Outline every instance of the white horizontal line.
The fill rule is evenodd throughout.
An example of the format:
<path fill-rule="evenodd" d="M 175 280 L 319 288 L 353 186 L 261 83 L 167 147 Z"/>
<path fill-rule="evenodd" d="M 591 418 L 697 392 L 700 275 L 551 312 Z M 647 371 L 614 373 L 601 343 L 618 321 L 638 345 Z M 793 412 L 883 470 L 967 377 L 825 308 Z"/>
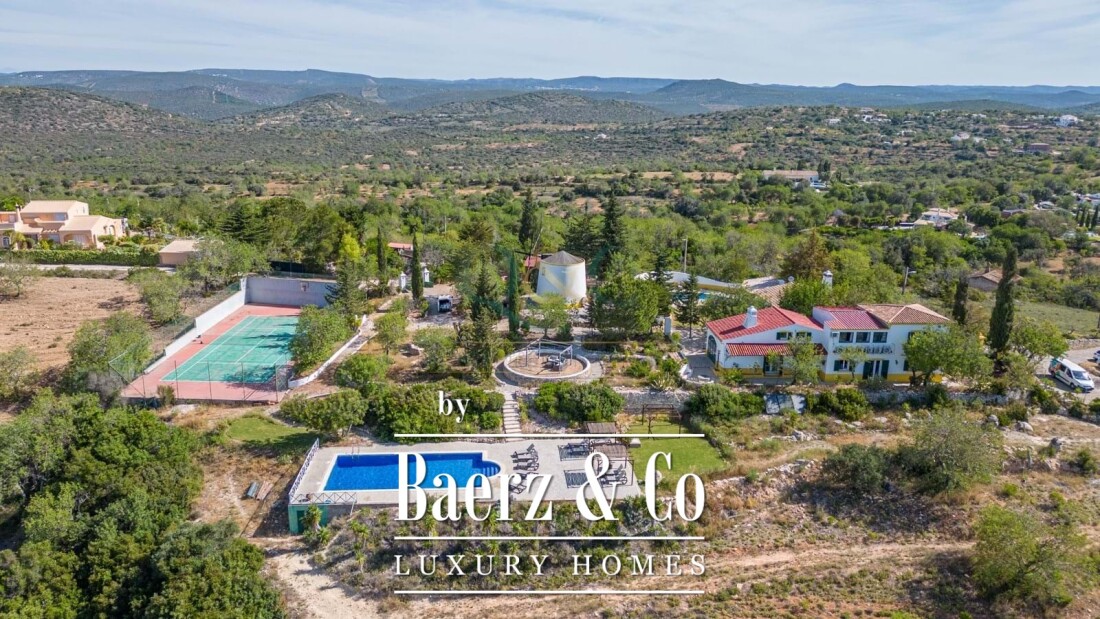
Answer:
<path fill-rule="evenodd" d="M 407 433 L 394 434 L 394 438 L 524 438 L 569 439 L 608 438 L 705 438 L 705 434 L 695 433 L 674 434 L 670 433 L 638 434 L 554 434 L 547 433 L 479 434 L 447 433 L 425 434 Z"/>
<path fill-rule="evenodd" d="M 705 541 L 705 536 L 493 536 L 395 536 L 393 541 L 431 541 L 435 540 L 446 541 L 521 541 L 525 540 L 538 541 Z"/>
<path fill-rule="evenodd" d="M 393 594 L 402 595 L 531 595 L 535 596 L 550 595 L 701 595 L 706 593 L 702 590 L 620 590 L 600 589 L 598 590 L 396 590 Z"/>

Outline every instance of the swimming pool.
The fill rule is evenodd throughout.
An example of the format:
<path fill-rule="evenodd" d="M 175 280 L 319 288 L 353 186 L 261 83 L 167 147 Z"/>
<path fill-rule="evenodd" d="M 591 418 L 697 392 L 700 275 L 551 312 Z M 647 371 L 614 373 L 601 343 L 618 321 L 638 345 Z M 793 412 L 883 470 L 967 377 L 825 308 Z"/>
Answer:
<path fill-rule="evenodd" d="M 373 490 L 398 490 L 398 453 L 385 454 L 349 454 L 337 456 L 324 487 L 324 491 Z M 421 486 L 426 489 L 434 487 L 433 480 L 436 475 L 448 473 L 459 487 L 464 486 L 473 475 L 478 473 L 491 477 L 500 473 L 501 467 L 495 462 L 485 459 L 484 453 L 468 452 L 420 453 L 428 471 Z M 417 462 L 410 458 L 408 482 L 413 482 L 417 473 Z"/>

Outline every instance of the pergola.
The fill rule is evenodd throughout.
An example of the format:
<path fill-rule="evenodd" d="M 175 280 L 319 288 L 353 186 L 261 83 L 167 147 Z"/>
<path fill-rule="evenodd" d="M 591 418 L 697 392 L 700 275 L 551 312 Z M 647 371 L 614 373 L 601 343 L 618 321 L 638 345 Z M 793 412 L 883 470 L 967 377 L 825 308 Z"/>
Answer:
<path fill-rule="evenodd" d="M 609 422 L 584 422 L 585 432 L 589 434 L 618 434 L 618 429 L 616 424 Z"/>
<path fill-rule="evenodd" d="M 607 457 L 610 464 L 610 470 L 614 470 L 616 461 L 623 467 L 627 463 L 632 464 L 628 467 L 630 475 L 630 484 L 634 484 L 634 475 L 632 459 L 628 448 L 620 442 L 615 442 L 593 445 L 591 449 L 593 453 L 600 453 Z"/>

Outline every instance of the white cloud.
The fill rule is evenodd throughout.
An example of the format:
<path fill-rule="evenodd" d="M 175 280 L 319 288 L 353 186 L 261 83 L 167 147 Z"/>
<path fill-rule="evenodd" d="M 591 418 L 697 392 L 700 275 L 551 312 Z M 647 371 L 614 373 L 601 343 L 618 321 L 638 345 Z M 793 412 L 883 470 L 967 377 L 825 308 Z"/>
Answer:
<path fill-rule="evenodd" d="M 286 69 L 313 67 L 389 76 L 455 78 L 502 76 L 558 77 L 581 74 L 716 78 L 745 82 L 827 84 L 842 82 L 908 84 L 931 83 L 1100 84 L 1100 7 L 1092 0 L 976 0 L 965 2 L 942 0 L 777 0 L 526 0 L 298 0 L 279 2 L 252 0 L 166 0 L 151 2 L 91 0 L 7 0 L 0 9 L 0 57 L 5 65 L 26 69 L 112 68 L 172 70 L 202 67 L 236 67 Z"/>

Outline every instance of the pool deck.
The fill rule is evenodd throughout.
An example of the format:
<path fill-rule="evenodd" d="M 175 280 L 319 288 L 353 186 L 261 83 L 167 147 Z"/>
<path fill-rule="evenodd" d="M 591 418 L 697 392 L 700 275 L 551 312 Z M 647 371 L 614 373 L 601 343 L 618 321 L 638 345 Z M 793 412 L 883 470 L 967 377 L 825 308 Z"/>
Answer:
<path fill-rule="evenodd" d="M 501 485 L 501 477 L 514 473 L 525 476 L 532 473 L 549 474 L 550 479 L 543 499 L 551 501 L 575 501 L 578 488 L 567 486 L 564 473 L 584 473 L 584 458 L 562 460 L 559 447 L 584 440 L 586 436 L 578 434 L 576 440 L 554 439 L 533 439 L 520 442 L 482 442 L 460 441 L 406 445 L 348 446 L 325 447 L 317 450 L 296 491 L 298 497 L 306 496 L 310 499 L 301 503 L 326 503 L 377 506 L 393 506 L 398 504 L 399 492 L 394 490 L 334 491 L 325 492 L 324 487 L 338 455 L 426 452 L 468 452 L 483 453 L 486 458 L 501 466 L 501 473 L 489 478 L 491 493 L 494 500 L 498 497 Z M 537 471 L 518 471 L 513 466 L 512 453 L 526 450 L 532 443 L 537 451 L 539 465 Z M 627 462 L 628 484 L 616 486 L 615 499 L 641 496 L 641 491 L 631 465 Z M 438 495 L 442 489 L 432 487 L 429 478 L 421 485 L 429 498 L 429 510 L 433 495 Z M 532 500 L 534 496 L 531 488 L 526 488 L 511 500 L 524 502 Z M 611 486 L 603 486 L 604 495 L 611 499 Z M 460 487 L 457 498 L 464 501 L 465 491 Z M 586 488 L 585 495 L 590 498 L 594 497 L 591 488 Z M 617 469 L 622 462 L 612 462 L 612 467 Z"/>

